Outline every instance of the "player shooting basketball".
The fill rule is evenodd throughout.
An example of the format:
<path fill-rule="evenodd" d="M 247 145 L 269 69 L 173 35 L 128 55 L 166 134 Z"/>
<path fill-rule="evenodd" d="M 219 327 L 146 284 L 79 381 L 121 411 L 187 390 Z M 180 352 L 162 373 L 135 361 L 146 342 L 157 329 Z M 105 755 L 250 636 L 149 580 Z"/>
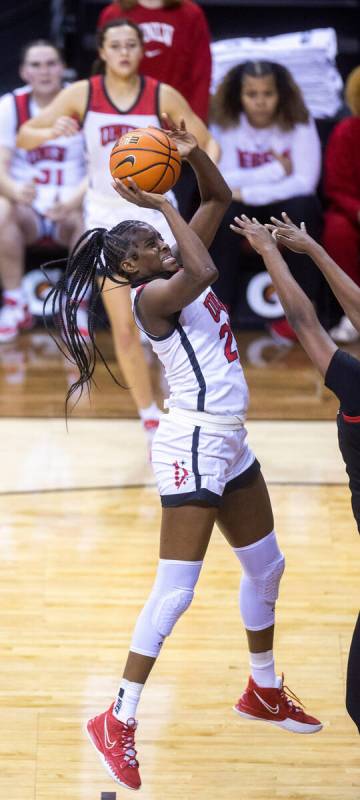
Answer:
<path fill-rule="evenodd" d="M 80 376 L 74 389 L 92 381 L 97 353 L 93 338 L 86 344 L 77 333 L 72 288 L 85 291 L 90 282 L 95 290 L 99 273 L 113 288 L 114 303 L 123 290 L 121 283 L 131 287 L 133 310 L 137 324 L 144 330 L 164 366 L 170 388 L 169 413 L 163 416 L 153 442 L 153 463 L 162 505 L 159 565 L 153 588 L 137 621 L 118 694 L 108 710 L 88 722 L 88 733 L 107 770 L 119 784 L 137 790 L 141 784 L 135 747 L 136 713 L 141 693 L 163 645 L 178 620 L 191 604 L 215 521 L 244 570 L 240 588 L 240 610 L 248 638 L 251 669 L 248 685 L 236 704 L 235 711 L 249 719 L 268 722 L 297 733 L 312 733 L 321 730 L 322 724 L 292 701 L 281 677 L 276 677 L 273 653 L 275 606 L 285 561 L 277 540 L 269 495 L 258 462 L 248 444 L 245 422 L 249 394 L 226 309 L 210 288 L 218 273 L 208 250 L 232 195 L 214 163 L 199 146 L 194 136 L 182 129 L 167 131 L 196 174 L 202 202 L 188 226 L 164 195 L 145 193 L 133 183 L 128 187 L 116 182 L 117 193 L 139 208 L 157 209 L 164 216 L 177 243 L 178 254 L 172 252 L 157 230 L 142 221 L 124 221 L 111 230 L 99 229 L 88 232 L 68 261 L 67 273 L 54 289 L 51 298 L 68 315 L 64 332 L 71 355 L 78 365 Z"/>

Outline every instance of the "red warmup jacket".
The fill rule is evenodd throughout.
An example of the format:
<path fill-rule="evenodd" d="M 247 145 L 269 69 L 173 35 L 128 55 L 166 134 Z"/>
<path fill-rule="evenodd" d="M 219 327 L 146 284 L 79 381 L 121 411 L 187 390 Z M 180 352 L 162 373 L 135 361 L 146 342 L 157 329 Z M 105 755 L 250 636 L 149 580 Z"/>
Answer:
<path fill-rule="evenodd" d="M 184 96 L 195 113 L 207 123 L 211 72 L 210 34 L 203 10 L 191 0 L 184 0 L 179 7 L 148 9 L 139 4 L 127 11 L 123 11 L 117 3 L 112 3 L 104 8 L 99 17 L 98 28 L 115 19 L 126 18 L 141 26 L 144 35 L 145 55 L 140 66 L 140 72 L 172 86 Z"/>
<path fill-rule="evenodd" d="M 348 117 L 338 123 L 330 136 L 325 152 L 324 173 L 324 188 L 325 194 L 330 203 L 330 207 L 341 211 L 349 218 L 352 223 L 359 223 L 358 216 L 360 209 L 360 117 Z"/>

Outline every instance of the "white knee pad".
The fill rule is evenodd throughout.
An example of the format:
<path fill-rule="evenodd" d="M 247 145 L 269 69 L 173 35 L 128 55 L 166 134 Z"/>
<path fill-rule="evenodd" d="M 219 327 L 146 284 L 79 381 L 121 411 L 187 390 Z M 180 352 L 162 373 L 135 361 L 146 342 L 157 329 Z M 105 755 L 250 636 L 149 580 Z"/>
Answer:
<path fill-rule="evenodd" d="M 278 546 L 274 530 L 262 539 L 249 546 L 241 548 L 233 548 L 243 567 L 243 574 L 240 585 L 239 604 L 242 617 L 246 629 L 255 631 L 264 629 L 274 624 L 275 616 L 275 605 L 278 595 L 280 580 L 285 568 L 285 559 Z"/>
<path fill-rule="evenodd" d="M 137 620 L 130 648 L 134 652 L 151 657 L 157 657 L 165 637 L 169 636 L 175 624 L 191 603 L 194 595 L 194 591 L 202 566 L 202 561 L 193 562 L 174 560 L 160 559 L 156 579 L 151 593 L 144 607 Z"/>

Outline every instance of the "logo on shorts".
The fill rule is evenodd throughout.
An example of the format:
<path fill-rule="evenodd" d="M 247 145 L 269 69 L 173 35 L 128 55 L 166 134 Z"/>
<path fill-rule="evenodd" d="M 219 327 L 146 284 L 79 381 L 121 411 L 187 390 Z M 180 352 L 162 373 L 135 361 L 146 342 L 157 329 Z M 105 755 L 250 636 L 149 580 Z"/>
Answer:
<path fill-rule="evenodd" d="M 189 474 L 187 470 L 184 465 L 185 463 L 183 460 L 179 465 L 178 461 L 174 461 L 173 465 L 175 473 L 174 476 L 174 480 L 176 488 L 179 489 L 181 485 L 186 484 Z"/>

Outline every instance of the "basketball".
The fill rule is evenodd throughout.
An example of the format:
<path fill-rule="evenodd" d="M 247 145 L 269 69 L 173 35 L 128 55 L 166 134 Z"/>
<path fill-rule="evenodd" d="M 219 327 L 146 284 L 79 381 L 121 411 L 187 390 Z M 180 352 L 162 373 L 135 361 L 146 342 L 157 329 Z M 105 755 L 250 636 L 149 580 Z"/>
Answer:
<path fill-rule="evenodd" d="M 117 178 L 127 183 L 126 179 L 130 177 L 134 180 L 139 188 L 145 191 L 163 194 L 168 191 L 176 184 L 181 172 L 181 159 L 177 147 L 164 132 L 154 127 L 135 129 L 122 136 L 115 144 L 110 155 L 110 171 L 113 178 Z"/>

